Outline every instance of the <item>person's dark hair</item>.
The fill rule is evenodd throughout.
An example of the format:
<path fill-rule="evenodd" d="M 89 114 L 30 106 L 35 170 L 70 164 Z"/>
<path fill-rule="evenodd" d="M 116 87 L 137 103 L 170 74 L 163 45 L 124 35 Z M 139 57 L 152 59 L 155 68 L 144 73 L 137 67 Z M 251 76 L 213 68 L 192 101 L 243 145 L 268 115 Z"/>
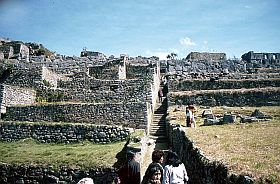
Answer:
<path fill-rule="evenodd" d="M 153 174 L 157 172 L 157 171 L 161 172 L 161 170 L 160 166 L 156 163 L 151 163 L 147 169 L 148 172 L 146 173 L 148 174 L 147 177 L 150 178 L 154 175 Z"/>
<path fill-rule="evenodd" d="M 154 152 L 153 150 L 152 156 L 152 160 L 153 162 L 157 162 L 157 164 L 164 155 L 164 152 L 161 150 L 155 150 Z"/>
<path fill-rule="evenodd" d="M 131 151 L 128 151 L 126 154 L 127 159 L 129 160 L 134 158 L 135 157 L 135 153 Z"/>
<path fill-rule="evenodd" d="M 179 158 L 176 152 L 170 151 L 169 151 L 166 158 L 167 162 L 166 164 L 169 165 L 173 165 L 171 166 L 178 167 L 181 163 L 182 165 L 182 162 Z"/>

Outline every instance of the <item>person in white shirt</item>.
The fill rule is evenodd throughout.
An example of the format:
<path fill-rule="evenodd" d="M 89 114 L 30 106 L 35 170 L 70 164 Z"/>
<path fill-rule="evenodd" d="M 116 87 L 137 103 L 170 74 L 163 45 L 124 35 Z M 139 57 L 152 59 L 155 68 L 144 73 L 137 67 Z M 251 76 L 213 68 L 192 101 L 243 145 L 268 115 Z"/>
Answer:
<path fill-rule="evenodd" d="M 187 182 L 189 178 L 188 177 L 187 172 L 185 166 L 181 161 L 178 156 L 175 152 L 169 151 L 169 152 L 166 159 L 167 159 L 167 162 L 165 167 L 164 168 L 163 180 L 163 184 L 183 184 Z"/>
<path fill-rule="evenodd" d="M 195 108 L 193 105 L 188 105 L 186 108 L 186 123 L 187 127 L 194 127 L 194 128 L 196 127 L 196 123 L 194 114 Z"/>

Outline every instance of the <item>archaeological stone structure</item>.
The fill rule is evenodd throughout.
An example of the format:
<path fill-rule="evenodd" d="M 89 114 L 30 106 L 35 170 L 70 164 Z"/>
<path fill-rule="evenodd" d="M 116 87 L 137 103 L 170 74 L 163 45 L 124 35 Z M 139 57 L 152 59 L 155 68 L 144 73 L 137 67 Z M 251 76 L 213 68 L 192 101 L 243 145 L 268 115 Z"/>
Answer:
<path fill-rule="evenodd" d="M 126 140 L 135 129 L 145 129 L 145 136 L 149 136 L 150 128 L 158 103 L 158 92 L 161 86 L 165 86 L 165 105 L 186 105 L 191 102 L 197 105 L 210 106 L 242 106 L 247 105 L 256 106 L 271 105 L 280 106 L 280 92 L 279 57 L 278 53 L 258 55 L 252 52 L 243 55 L 241 59 L 227 59 L 225 53 L 203 53 L 193 52 L 183 59 L 177 59 L 161 60 L 157 57 L 131 57 L 124 55 L 107 57 L 102 53 L 83 50 L 81 56 L 83 57 L 55 55 L 46 50 L 42 50 L 43 46 L 33 43 L 26 44 L 30 50 L 28 62 L 21 60 L 18 56 L 22 58 L 27 57 L 28 52 L 10 43 L 5 41 L 0 46 L 0 103 L 1 107 L 0 140 L 8 142 L 31 138 L 35 139 L 42 143 L 63 143 L 68 144 L 86 140 L 96 143 L 106 144 L 118 141 Z M 191 183 L 218 183 L 223 180 L 232 183 L 250 183 L 251 179 L 245 176 L 229 175 L 228 170 L 222 163 L 210 161 L 196 148 L 181 129 L 175 125 L 169 124 L 167 119 L 167 134 L 169 143 L 187 166 Z M 89 176 L 93 178 L 95 183 L 111 183 L 116 175 L 116 168 L 94 168 L 88 171 L 64 166 L 59 170 L 54 171 L 51 166 L 35 166 L 0 164 L 0 183 L 75 183 L 84 176 Z M 140 152 L 145 152 L 146 148 L 142 145 Z M 196 168 L 198 172 L 192 173 L 191 168 Z M 15 53 L 21 53 L 15 57 Z"/>
<path fill-rule="evenodd" d="M 226 54 L 224 53 L 214 53 L 202 52 L 204 53 L 198 52 L 191 52 L 186 58 L 187 60 L 192 61 L 213 61 L 211 60 L 217 61 L 226 60 Z"/>

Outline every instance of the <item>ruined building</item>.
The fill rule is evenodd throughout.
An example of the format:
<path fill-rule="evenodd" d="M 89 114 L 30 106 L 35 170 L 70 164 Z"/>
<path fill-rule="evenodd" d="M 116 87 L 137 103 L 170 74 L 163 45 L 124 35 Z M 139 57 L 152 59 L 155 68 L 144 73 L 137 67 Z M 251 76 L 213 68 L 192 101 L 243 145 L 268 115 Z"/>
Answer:
<path fill-rule="evenodd" d="M 249 52 L 244 54 L 241 56 L 242 60 L 252 63 L 259 64 L 280 64 L 280 53 L 254 53 L 253 51 L 249 51 Z"/>
<path fill-rule="evenodd" d="M 186 58 L 187 60 L 192 61 L 220 61 L 226 60 L 226 54 L 224 53 L 216 53 L 200 52 L 191 52 Z"/>
<path fill-rule="evenodd" d="M 13 41 L 9 42 L 6 42 L 1 45 L 0 46 L 0 53 L 1 51 L 4 55 L 5 60 L 6 59 L 15 58 L 20 58 L 25 59 L 29 58 L 29 49 L 23 42 L 19 41 Z"/>

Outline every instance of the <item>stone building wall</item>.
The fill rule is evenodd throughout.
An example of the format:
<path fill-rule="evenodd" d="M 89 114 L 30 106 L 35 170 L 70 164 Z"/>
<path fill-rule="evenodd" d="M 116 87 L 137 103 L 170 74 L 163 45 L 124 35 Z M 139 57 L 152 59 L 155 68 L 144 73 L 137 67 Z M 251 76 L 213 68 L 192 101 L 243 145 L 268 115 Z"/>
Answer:
<path fill-rule="evenodd" d="M 48 87 L 52 87 L 57 88 L 57 82 L 59 78 L 60 80 L 60 76 L 54 72 L 45 67 L 42 67 L 42 80 L 48 82 L 50 86 Z"/>
<path fill-rule="evenodd" d="M 61 122 L 87 123 L 101 125 L 101 124 L 108 125 L 122 125 L 126 127 L 137 128 L 141 128 L 145 129 L 147 125 L 147 107 L 146 103 L 141 102 L 137 103 L 123 103 L 109 104 L 111 103 L 103 104 L 56 104 L 25 106 L 15 106 L 6 108 L 6 115 L 5 120 L 18 121 L 29 121 L 34 122 L 38 121 Z"/>
<path fill-rule="evenodd" d="M 226 60 L 226 54 L 224 53 L 216 53 L 200 52 L 192 52 L 187 56 L 187 60 L 194 61 L 206 61 L 204 60 L 212 61 L 210 60 L 219 61 Z"/>
<path fill-rule="evenodd" d="M 12 46 L 6 45 L 1 45 L 0 47 L 0 51 L 3 52 L 5 60 L 6 59 L 8 59 L 12 57 L 14 53 L 14 50 Z"/>
<path fill-rule="evenodd" d="M 42 143 L 74 143 L 83 141 L 87 140 L 96 143 L 108 143 L 125 140 L 130 134 L 129 129 L 118 126 L 95 125 L 75 124 L 64 124 L 34 123 L 20 123 L 4 122 L 0 122 L 0 140 L 9 142 L 16 141 L 21 139 L 32 138 Z"/>
<path fill-rule="evenodd" d="M 280 53 L 254 53 L 253 51 L 249 51 L 251 52 L 246 53 L 241 56 L 242 60 L 244 60 L 251 63 L 258 65 L 261 65 L 263 67 L 270 64 L 278 65 L 279 67 L 280 63 Z"/>
<path fill-rule="evenodd" d="M 172 147 L 172 150 L 176 152 L 186 167 L 187 172 L 189 177 L 188 183 L 205 183 L 209 184 L 224 183 L 233 183 L 252 184 L 254 180 L 245 175 L 236 175 L 228 172 L 229 170 L 224 163 L 213 160 L 211 160 L 205 156 L 201 150 L 194 145 L 193 141 L 188 138 L 186 130 L 185 130 L 179 126 L 175 125 L 168 125 L 169 135 L 169 142 Z"/>
<path fill-rule="evenodd" d="M 196 79 L 188 80 L 169 80 L 168 85 L 169 90 L 172 91 L 182 91 L 201 90 L 205 90 L 226 89 L 237 89 L 246 88 L 246 89 L 250 88 L 254 88 L 275 87 L 280 87 L 280 78 L 275 78 L 273 79 L 253 79 L 233 80 L 218 80 L 214 81 L 206 80 L 200 80 Z"/>
<path fill-rule="evenodd" d="M 113 181 L 116 175 L 116 169 L 112 168 L 93 168 L 89 170 L 64 166 L 62 166 L 58 169 L 56 169 L 50 165 L 49 166 L 35 165 L 12 165 L 1 163 L 0 166 L 0 184 L 22 183 L 26 183 L 39 184 L 43 183 L 50 184 L 57 184 L 61 183 L 74 184 L 78 183 L 79 180 L 83 178 L 88 177 L 92 178 L 95 184 L 109 184 L 113 183 Z"/>
<path fill-rule="evenodd" d="M 63 93 L 66 101 L 71 101 L 94 102 L 99 103 L 114 102 L 147 102 L 151 101 L 151 94 L 150 81 L 142 79 L 120 80 L 99 80 L 87 77 L 80 78 L 76 77 L 72 80 L 66 81 L 59 81 L 58 85 L 60 89 Z"/>
<path fill-rule="evenodd" d="M 0 100 L 1 108 L 1 113 L 5 113 L 6 109 L 6 107 L 16 105 L 30 105 L 34 103 L 35 103 L 36 95 L 36 91 L 33 90 L 28 88 L 23 88 L 15 86 L 5 85 L 2 86 L 2 91 L 0 91 L 2 94 L 2 100 Z"/>
<path fill-rule="evenodd" d="M 168 95 L 169 104 L 186 105 L 189 103 L 193 103 L 198 105 L 209 106 L 254 106 L 280 105 L 280 87 L 266 87 L 268 88 L 263 88 L 241 89 L 235 89 L 209 90 L 177 92 L 170 92 Z"/>
<path fill-rule="evenodd" d="M 14 69 L 13 67 L 9 75 L 4 82 L 5 84 L 10 85 L 24 87 L 33 87 L 37 86 L 42 83 L 42 68 L 40 67 L 38 68 L 32 68 Z"/>

